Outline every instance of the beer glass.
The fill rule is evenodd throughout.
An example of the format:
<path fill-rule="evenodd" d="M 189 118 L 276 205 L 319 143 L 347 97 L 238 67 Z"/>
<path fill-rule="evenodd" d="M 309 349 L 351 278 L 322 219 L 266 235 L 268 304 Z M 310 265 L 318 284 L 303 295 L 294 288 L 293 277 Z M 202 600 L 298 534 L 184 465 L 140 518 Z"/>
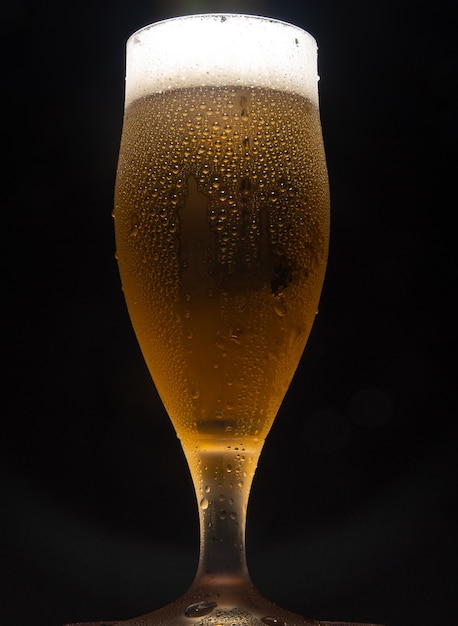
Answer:
<path fill-rule="evenodd" d="M 193 479 L 199 508 L 201 545 L 197 575 L 188 592 L 174 603 L 123 623 L 132 626 L 205 626 L 210 625 L 281 626 L 326 624 L 287 612 L 262 597 L 251 582 L 245 559 L 245 517 L 251 484 L 261 449 L 299 362 L 316 314 L 327 261 L 329 230 L 329 190 L 318 103 L 317 49 L 314 38 L 298 27 L 272 19 L 244 15 L 214 14 L 175 18 L 147 26 L 131 36 L 127 44 L 125 114 L 116 183 L 114 211 L 118 265 L 129 313 L 148 368 L 182 445 Z"/>

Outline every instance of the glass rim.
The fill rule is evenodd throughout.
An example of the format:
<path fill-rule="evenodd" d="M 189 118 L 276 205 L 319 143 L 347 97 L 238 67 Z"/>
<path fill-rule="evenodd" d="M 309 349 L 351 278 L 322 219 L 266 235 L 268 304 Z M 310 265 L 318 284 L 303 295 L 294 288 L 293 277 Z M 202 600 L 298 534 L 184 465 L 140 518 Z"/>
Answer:
<path fill-rule="evenodd" d="M 316 43 L 316 39 L 310 32 L 299 26 L 290 22 L 276 18 L 254 14 L 243 13 L 223 12 L 210 12 L 206 13 L 185 14 L 162 19 L 143 26 L 136 30 L 128 37 L 127 42 L 134 38 L 143 32 L 158 26 L 177 21 L 184 21 L 196 19 L 218 19 L 222 22 L 228 19 L 235 18 L 241 18 L 245 20 L 261 21 L 291 28 L 301 32 L 307 36 Z"/>

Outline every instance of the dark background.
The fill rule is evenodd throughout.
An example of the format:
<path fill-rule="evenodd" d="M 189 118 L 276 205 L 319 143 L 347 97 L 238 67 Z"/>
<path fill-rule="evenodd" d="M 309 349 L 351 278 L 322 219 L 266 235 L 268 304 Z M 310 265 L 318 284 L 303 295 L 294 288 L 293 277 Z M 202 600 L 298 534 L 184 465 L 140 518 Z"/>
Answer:
<path fill-rule="evenodd" d="M 319 44 L 321 110 L 332 192 L 332 235 L 329 268 L 318 315 L 304 358 L 266 444 L 253 487 L 247 531 L 248 557 L 252 576 L 263 593 L 280 605 L 315 618 L 382 622 L 392 626 L 431 626 L 456 623 L 457 551 L 457 474 L 455 286 L 456 180 L 456 2 L 333 1 L 167 2 L 8 2 L 2 6 L 2 263 L 4 268 L 2 433 L 0 440 L 0 626 L 57 626 L 70 621 L 132 617 L 175 599 L 192 581 L 198 554 L 197 512 L 191 483 L 179 444 L 147 373 L 126 312 L 114 257 L 112 198 L 123 111 L 125 40 L 134 30 L 158 19 L 191 12 L 232 11 L 265 14 L 298 24 L 313 33 Z"/>

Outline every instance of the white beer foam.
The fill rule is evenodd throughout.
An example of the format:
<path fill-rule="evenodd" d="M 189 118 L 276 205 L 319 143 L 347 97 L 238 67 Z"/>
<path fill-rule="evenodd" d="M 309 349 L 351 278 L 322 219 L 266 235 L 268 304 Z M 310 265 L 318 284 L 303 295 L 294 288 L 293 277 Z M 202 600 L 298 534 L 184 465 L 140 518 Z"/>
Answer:
<path fill-rule="evenodd" d="M 317 46 L 313 37 L 302 29 L 287 23 L 264 17 L 230 14 L 208 14 L 169 19 L 144 27 L 132 35 L 127 42 L 126 77 L 126 106 L 137 99 L 150 94 L 183 87 L 238 85 L 269 88 L 301 94 L 318 104 Z"/>

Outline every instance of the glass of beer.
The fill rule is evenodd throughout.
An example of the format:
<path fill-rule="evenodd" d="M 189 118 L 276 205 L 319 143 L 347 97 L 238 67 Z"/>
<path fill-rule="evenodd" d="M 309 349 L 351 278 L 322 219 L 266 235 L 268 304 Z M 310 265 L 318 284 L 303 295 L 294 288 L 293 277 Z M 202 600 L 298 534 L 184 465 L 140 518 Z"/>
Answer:
<path fill-rule="evenodd" d="M 325 624 L 290 613 L 263 598 L 250 580 L 245 557 L 245 521 L 249 493 L 261 449 L 300 360 L 316 314 L 327 262 L 329 231 L 329 190 L 318 103 L 317 46 L 312 36 L 298 27 L 268 18 L 229 14 L 209 14 L 170 19 L 148 26 L 133 34 L 127 42 L 126 105 L 115 192 L 115 222 L 117 257 L 128 310 L 148 368 L 183 447 L 195 486 L 200 518 L 200 558 L 195 579 L 188 592 L 172 604 L 123 623 L 133 626 L 191 625 L 306 626 Z"/>

